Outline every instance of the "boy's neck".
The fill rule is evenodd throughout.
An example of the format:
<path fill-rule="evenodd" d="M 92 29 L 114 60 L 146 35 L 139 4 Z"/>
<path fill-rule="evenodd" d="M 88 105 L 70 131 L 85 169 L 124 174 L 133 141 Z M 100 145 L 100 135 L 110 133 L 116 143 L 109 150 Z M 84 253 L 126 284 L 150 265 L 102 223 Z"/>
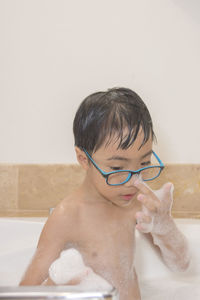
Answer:
<path fill-rule="evenodd" d="M 98 192 L 91 183 L 91 181 L 86 175 L 83 182 L 79 188 L 78 191 L 80 192 L 82 200 L 84 201 L 97 204 L 101 204 L 113 205 L 112 202 L 109 201 L 99 194 Z"/>

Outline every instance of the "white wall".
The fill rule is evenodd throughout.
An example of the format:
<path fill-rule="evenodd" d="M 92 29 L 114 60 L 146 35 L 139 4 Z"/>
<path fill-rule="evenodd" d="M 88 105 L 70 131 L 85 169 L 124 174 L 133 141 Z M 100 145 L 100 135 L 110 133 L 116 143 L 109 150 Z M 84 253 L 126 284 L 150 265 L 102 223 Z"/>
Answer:
<path fill-rule="evenodd" d="M 124 86 L 135 90 L 146 102 L 153 117 L 159 145 L 155 148 L 164 162 L 179 163 L 200 163 L 200 135 L 199 131 L 200 93 L 200 1 L 176 0 L 51 0 L 0 0 L 0 162 L 13 163 L 61 163 L 76 162 L 73 147 L 72 123 L 75 112 L 80 102 L 91 93 L 116 86 Z"/>

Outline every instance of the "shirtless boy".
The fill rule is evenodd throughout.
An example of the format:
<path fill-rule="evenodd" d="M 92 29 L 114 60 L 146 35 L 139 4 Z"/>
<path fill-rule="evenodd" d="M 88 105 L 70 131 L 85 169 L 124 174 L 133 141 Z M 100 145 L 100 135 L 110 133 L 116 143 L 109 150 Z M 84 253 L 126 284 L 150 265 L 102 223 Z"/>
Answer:
<path fill-rule="evenodd" d="M 114 88 L 104 92 L 97 92 L 87 97 L 81 104 L 75 116 L 74 123 L 75 149 L 78 161 L 85 170 L 86 174 L 83 183 L 77 190 L 67 197 L 56 207 L 46 223 L 41 234 L 35 255 L 22 280 L 20 285 L 40 285 L 49 277 L 48 271 L 50 266 L 59 256 L 63 249 L 74 248 L 80 252 L 86 265 L 92 268 L 94 272 L 102 277 L 118 290 L 121 300 L 140 300 L 140 293 L 134 265 L 135 243 L 135 229 L 146 235 L 161 255 L 164 261 L 172 270 L 183 271 L 187 269 L 189 264 L 188 244 L 185 238 L 177 228 L 171 216 L 172 194 L 173 187 L 171 183 L 166 183 L 158 193 L 151 190 L 147 185 L 148 181 L 156 179 L 160 174 L 164 166 L 153 150 L 154 135 L 152 121 L 148 109 L 140 97 L 130 89 L 122 88 Z M 157 166 L 152 168 L 152 164 Z"/>

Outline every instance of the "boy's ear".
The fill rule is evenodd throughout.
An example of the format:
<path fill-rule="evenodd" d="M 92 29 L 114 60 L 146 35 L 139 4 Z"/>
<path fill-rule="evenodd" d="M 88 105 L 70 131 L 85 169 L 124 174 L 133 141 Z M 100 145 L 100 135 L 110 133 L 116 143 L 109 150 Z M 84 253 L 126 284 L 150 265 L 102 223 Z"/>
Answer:
<path fill-rule="evenodd" d="M 77 147 L 75 147 L 75 149 L 77 160 L 82 167 L 86 170 L 87 170 L 89 165 L 88 163 L 88 159 L 84 151 Z"/>

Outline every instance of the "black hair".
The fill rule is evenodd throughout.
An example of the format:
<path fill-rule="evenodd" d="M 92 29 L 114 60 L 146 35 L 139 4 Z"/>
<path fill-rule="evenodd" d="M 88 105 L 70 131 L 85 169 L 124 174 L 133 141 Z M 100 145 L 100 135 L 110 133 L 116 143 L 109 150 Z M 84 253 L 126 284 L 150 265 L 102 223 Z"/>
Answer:
<path fill-rule="evenodd" d="M 147 142 L 149 138 L 155 139 L 155 133 L 154 135 L 152 120 L 149 112 L 143 100 L 133 91 L 127 88 L 113 88 L 103 92 L 97 92 L 90 95 L 82 101 L 78 109 L 74 118 L 73 129 L 75 141 L 75 145 L 81 149 L 85 149 L 91 154 L 98 150 L 105 141 L 109 142 L 116 134 L 116 141 L 119 140 L 118 148 L 126 149 L 132 145 L 137 137 L 137 136 L 141 127 L 144 134 L 144 138 L 140 148 Z"/>

